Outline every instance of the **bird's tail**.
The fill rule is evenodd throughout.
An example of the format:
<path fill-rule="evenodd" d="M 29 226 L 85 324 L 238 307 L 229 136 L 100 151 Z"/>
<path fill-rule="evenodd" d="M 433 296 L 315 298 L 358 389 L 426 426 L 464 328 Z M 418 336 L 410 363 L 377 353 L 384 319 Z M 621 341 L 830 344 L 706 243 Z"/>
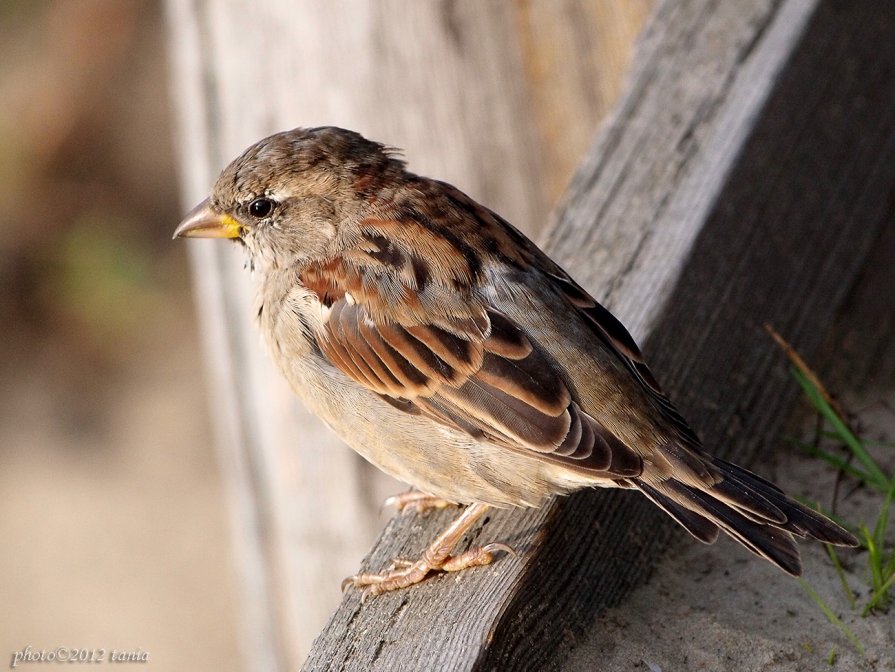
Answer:
<path fill-rule="evenodd" d="M 633 482 L 644 494 L 702 542 L 713 543 L 721 529 L 753 552 L 796 577 L 801 573 L 800 555 L 793 536 L 813 538 L 826 543 L 843 546 L 855 546 L 859 543 L 854 536 L 825 516 L 793 500 L 774 484 L 741 467 L 701 453 L 700 458 L 705 462 L 713 477 L 685 483 L 672 477 L 658 482 L 647 483 L 637 479 Z"/>

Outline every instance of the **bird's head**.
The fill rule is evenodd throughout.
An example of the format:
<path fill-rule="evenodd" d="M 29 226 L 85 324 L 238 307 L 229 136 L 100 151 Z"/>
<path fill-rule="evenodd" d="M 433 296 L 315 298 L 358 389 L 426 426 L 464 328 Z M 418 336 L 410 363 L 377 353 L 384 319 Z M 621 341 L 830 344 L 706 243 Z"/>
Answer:
<path fill-rule="evenodd" d="M 363 208 L 375 209 L 376 191 L 387 176 L 401 175 L 404 165 L 383 145 L 367 140 L 355 132 L 333 127 L 310 129 L 296 129 L 275 134 L 252 145 L 221 172 L 209 197 L 187 214 L 174 233 L 174 237 L 227 238 L 244 244 L 253 266 L 270 269 L 324 258 L 333 253 L 333 246 L 341 231 L 364 216 Z"/>

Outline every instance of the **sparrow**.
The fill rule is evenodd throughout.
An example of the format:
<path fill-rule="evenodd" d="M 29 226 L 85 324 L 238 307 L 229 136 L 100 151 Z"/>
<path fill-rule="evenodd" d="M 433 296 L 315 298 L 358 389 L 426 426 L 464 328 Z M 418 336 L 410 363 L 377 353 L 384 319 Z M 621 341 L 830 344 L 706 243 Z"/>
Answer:
<path fill-rule="evenodd" d="M 625 327 L 541 250 L 503 218 L 449 184 L 410 173 L 396 151 L 341 127 L 321 127 L 280 132 L 252 145 L 222 171 L 211 192 L 177 227 L 174 237 L 227 238 L 244 247 L 248 267 L 259 276 L 256 318 L 272 357 L 296 394 L 352 448 L 386 473 L 417 488 L 410 500 L 466 504 L 459 518 L 413 562 L 401 562 L 380 573 L 362 573 L 345 580 L 369 596 L 415 584 L 431 573 L 489 564 L 507 545 L 496 543 L 451 555 L 461 538 L 490 507 L 537 507 L 551 497 L 593 487 L 627 488 L 641 492 L 701 542 L 713 543 L 721 531 L 793 576 L 802 571 L 794 536 L 855 547 L 856 537 L 821 514 L 797 502 L 762 477 L 706 452 L 697 436 L 662 390 Z"/>

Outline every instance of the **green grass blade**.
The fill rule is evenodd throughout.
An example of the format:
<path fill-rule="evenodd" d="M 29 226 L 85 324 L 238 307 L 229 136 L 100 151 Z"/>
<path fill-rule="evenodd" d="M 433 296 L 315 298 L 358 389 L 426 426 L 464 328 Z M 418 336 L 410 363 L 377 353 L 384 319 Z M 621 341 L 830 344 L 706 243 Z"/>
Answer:
<path fill-rule="evenodd" d="M 889 488 L 880 488 L 874 481 L 872 477 L 859 469 L 855 467 L 846 460 L 813 445 L 802 442 L 797 442 L 797 445 L 805 450 L 811 455 L 823 460 L 827 462 L 836 468 L 875 488 L 886 492 Z"/>
<path fill-rule="evenodd" d="M 826 550 L 835 568 L 843 590 L 848 600 L 851 609 L 856 610 L 856 598 L 853 592 L 849 586 L 846 579 L 844 570 L 833 546 L 829 544 L 825 544 Z"/>
<path fill-rule="evenodd" d="M 884 547 L 888 522 L 889 511 L 892 505 L 893 499 L 895 495 L 895 488 L 888 491 L 874 529 L 874 539 L 878 546 Z"/>
<path fill-rule="evenodd" d="M 885 582 L 882 573 L 882 560 L 879 546 L 877 544 L 875 539 L 869 530 L 864 524 L 859 527 L 860 535 L 863 539 L 863 544 L 868 553 L 868 565 L 871 571 L 871 585 L 875 591 Z"/>
<path fill-rule="evenodd" d="M 895 551 L 889 555 L 889 556 L 884 566 L 884 575 L 888 576 L 895 573 Z"/>
<path fill-rule="evenodd" d="M 792 367 L 792 373 L 803 389 L 812 404 L 828 421 L 839 436 L 840 440 L 850 448 L 858 461 L 862 464 L 874 483 L 886 491 L 890 486 L 890 481 L 873 459 L 860 441 L 853 433 L 838 414 L 829 404 L 812 382 L 798 369 Z"/>
<path fill-rule="evenodd" d="M 891 573 L 888 577 L 872 594 L 867 604 L 862 612 L 862 616 L 867 616 L 875 608 L 885 606 L 889 599 L 888 592 L 895 580 L 895 573 Z"/>
<path fill-rule="evenodd" d="M 816 591 L 803 579 L 798 578 L 799 583 L 831 623 L 849 640 L 860 655 L 864 655 L 864 647 L 860 641 L 854 633 L 827 605 Z"/>

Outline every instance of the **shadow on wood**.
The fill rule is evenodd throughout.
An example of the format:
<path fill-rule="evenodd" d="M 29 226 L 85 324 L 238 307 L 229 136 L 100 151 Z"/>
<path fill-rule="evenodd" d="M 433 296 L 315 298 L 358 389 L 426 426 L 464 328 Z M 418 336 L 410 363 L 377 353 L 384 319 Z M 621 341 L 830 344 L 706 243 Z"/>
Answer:
<path fill-rule="evenodd" d="M 575 180 L 546 248 L 632 328 L 660 380 L 712 452 L 751 464 L 777 435 L 797 390 L 786 378 L 784 361 L 761 328 L 768 321 L 808 355 L 819 343 L 883 225 L 891 224 L 895 175 L 895 8 L 866 0 L 847 3 L 808 1 L 714 3 L 696 1 L 663 3 L 644 38 L 628 91 Z M 411 589 L 381 596 L 362 605 L 351 591 L 316 642 L 305 670 L 557 670 L 600 611 L 619 602 L 630 587 L 643 582 L 671 535 L 683 533 L 636 493 L 594 491 L 556 501 L 537 511 L 496 511 L 466 542 L 504 541 L 521 552 L 485 568 L 435 577 Z M 444 512 L 424 518 L 408 516 L 393 520 L 363 565 L 365 570 L 380 569 L 396 556 L 414 556 L 456 513 Z"/>

